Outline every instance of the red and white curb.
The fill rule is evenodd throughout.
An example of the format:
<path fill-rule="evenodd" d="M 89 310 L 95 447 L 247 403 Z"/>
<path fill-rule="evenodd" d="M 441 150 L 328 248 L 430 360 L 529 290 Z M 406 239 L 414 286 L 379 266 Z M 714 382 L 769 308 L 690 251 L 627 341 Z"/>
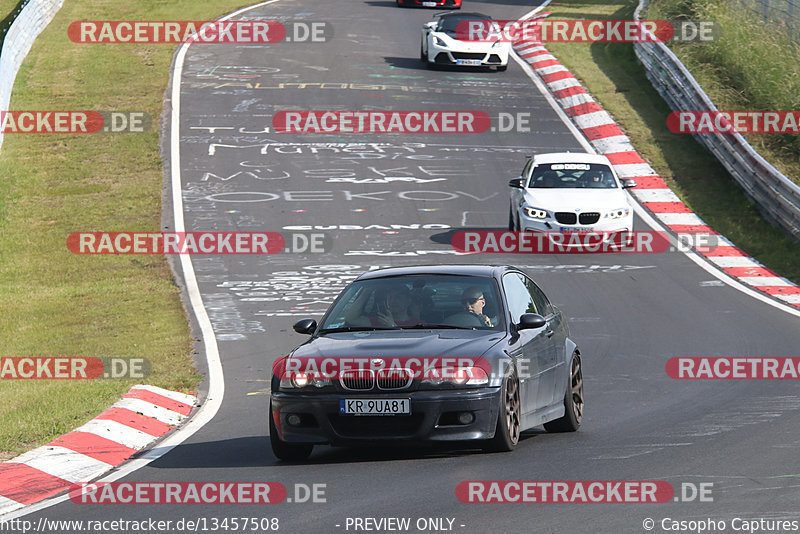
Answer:
<path fill-rule="evenodd" d="M 800 287 L 768 269 L 738 248 L 708 225 L 688 208 L 638 153 L 611 116 L 594 99 L 575 77 L 539 41 L 518 41 L 513 44 L 517 54 L 532 67 L 546 85 L 558 103 L 595 149 L 609 159 L 621 178 L 636 179 L 637 187 L 631 191 L 635 198 L 664 225 L 677 234 L 713 235 L 719 245 L 709 252 L 696 251 L 724 273 L 768 295 L 794 307 L 800 308 Z"/>
<path fill-rule="evenodd" d="M 0 517 L 4 514 L 50 497 L 66 489 L 72 484 L 90 481 L 118 466 L 171 430 L 190 414 L 197 402 L 197 397 L 152 386 L 138 385 L 132 387 L 122 398 L 108 409 L 84 425 L 56 439 L 50 443 L 27 452 L 9 461 L 0 463 Z"/>

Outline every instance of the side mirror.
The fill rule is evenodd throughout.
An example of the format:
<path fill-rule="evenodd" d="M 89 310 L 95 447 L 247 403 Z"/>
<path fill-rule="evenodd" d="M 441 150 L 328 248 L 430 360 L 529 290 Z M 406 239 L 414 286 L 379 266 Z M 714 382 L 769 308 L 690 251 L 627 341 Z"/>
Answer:
<path fill-rule="evenodd" d="M 542 316 L 538 314 L 530 313 L 525 314 L 521 315 L 519 323 L 517 325 L 517 329 L 519 330 L 540 328 L 546 325 L 546 319 Z"/>
<path fill-rule="evenodd" d="M 521 178 L 517 178 L 510 180 L 508 185 L 513 188 L 517 188 L 522 189 L 524 188 L 523 183 L 523 179 Z"/>
<path fill-rule="evenodd" d="M 622 185 L 623 189 L 632 188 L 636 187 L 637 185 L 636 181 L 632 179 L 626 178 L 627 179 L 622 179 Z"/>
<path fill-rule="evenodd" d="M 306 334 L 310 335 L 313 334 L 317 327 L 317 322 L 313 319 L 302 319 L 294 324 L 293 327 L 294 331 L 301 334 Z"/>

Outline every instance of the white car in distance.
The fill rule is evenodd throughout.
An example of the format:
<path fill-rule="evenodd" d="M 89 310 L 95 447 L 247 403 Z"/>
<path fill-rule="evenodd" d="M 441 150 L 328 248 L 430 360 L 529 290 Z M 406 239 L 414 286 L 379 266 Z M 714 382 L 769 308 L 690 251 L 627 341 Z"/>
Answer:
<path fill-rule="evenodd" d="M 524 166 L 520 177 L 510 181 L 510 207 L 508 228 L 513 231 L 624 233 L 633 231 L 633 210 L 625 189 L 637 186 L 633 179 L 620 179 L 608 159 L 601 155 L 565 152 L 541 154 L 531 157 Z"/>
<path fill-rule="evenodd" d="M 499 37 L 486 40 L 467 40 L 470 33 L 468 29 L 472 23 L 488 29 L 492 17 L 478 13 L 449 13 L 436 15 L 437 20 L 426 23 L 422 29 L 422 35 L 420 57 L 429 67 L 440 66 L 494 67 L 499 71 L 507 70 L 511 43 L 503 40 Z"/>

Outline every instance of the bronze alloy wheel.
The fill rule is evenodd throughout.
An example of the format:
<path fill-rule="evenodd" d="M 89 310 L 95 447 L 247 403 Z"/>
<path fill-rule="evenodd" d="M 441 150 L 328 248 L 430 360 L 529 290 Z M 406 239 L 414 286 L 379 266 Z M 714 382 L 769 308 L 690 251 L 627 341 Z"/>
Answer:
<path fill-rule="evenodd" d="M 582 371 L 580 358 L 575 356 L 572 360 L 570 378 L 573 416 L 578 425 L 581 423 L 584 404 Z"/>
<path fill-rule="evenodd" d="M 513 446 L 518 442 L 520 434 L 521 423 L 520 422 L 520 400 L 519 383 L 514 376 L 509 378 L 506 385 L 505 397 L 506 427 L 508 434 L 509 440 Z"/>
<path fill-rule="evenodd" d="M 584 409 L 584 396 L 582 370 L 580 354 L 576 351 L 571 357 L 569 371 L 569 380 L 566 385 L 563 403 L 564 407 L 564 414 L 561 418 L 548 422 L 543 425 L 548 432 L 572 432 L 577 431 L 581 423 Z"/>

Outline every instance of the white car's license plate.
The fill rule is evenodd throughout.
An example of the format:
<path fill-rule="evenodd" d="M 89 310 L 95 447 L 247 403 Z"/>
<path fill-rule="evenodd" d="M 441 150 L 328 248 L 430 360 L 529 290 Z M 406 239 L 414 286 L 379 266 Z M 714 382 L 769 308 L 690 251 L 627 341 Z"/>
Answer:
<path fill-rule="evenodd" d="M 406 415 L 410 414 L 410 399 L 405 398 L 403 399 L 340 399 L 340 414 L 351 415 Z"/>
<path fill-rule="evenodd" d="M 562 227 L 564 226 L 560 227 L 559 231 L 563 233 L 574 232 L 589 232 L 593 231 L 591 227 Z"/>
<path fill-rule="evenodd" d="M 437 3 L 436 2 L 432 2 L 428 1 L 430 2 L 422 2 L 423 7 L 436 7 L 437 5 Z"/>
<path fill-rule="evenodd" d="M 481 60 L 477 59 L 457 59 L 456 62 L 457 65 L 474 66 L 480 66 L 481 64 Z"/>

